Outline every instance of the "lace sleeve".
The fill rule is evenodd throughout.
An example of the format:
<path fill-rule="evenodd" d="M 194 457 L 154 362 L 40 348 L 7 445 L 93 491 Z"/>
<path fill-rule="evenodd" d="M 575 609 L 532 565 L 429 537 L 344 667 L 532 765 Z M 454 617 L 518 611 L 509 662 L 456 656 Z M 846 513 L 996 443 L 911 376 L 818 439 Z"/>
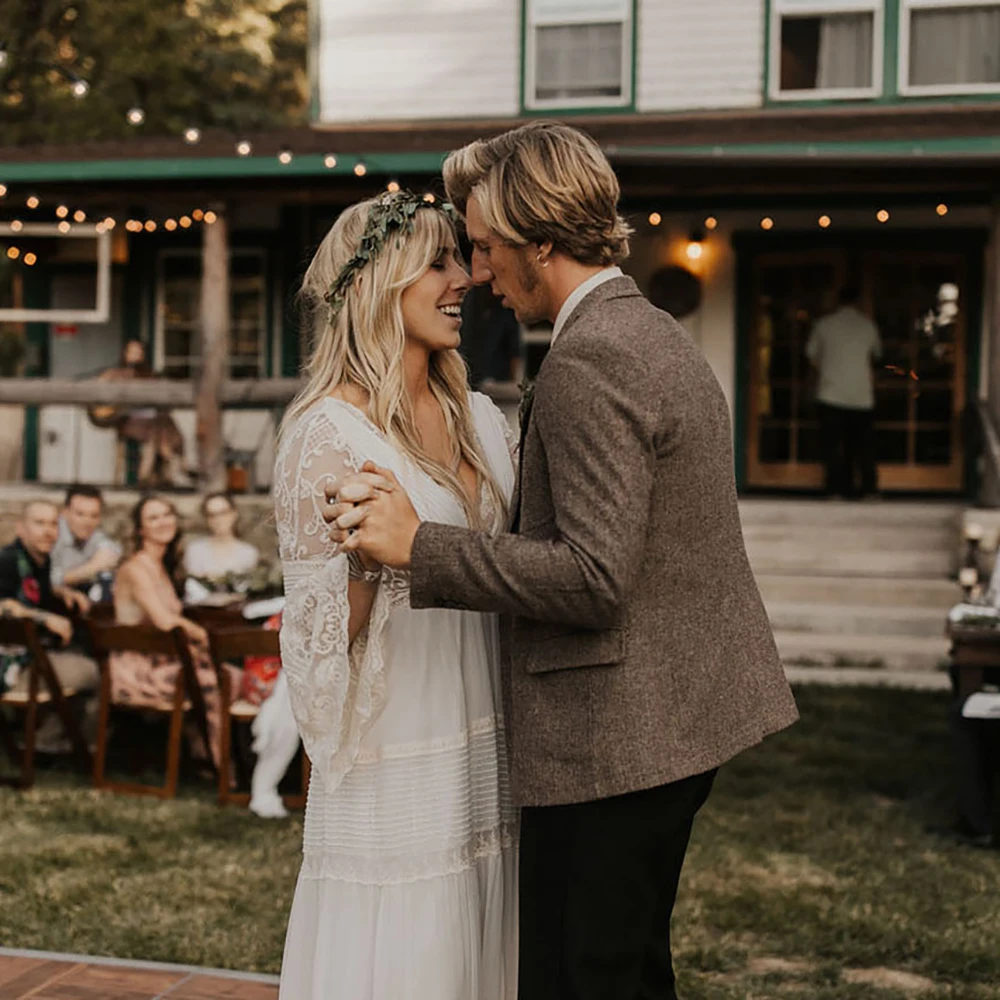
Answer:
<path fill-rule="evenodd" d="M 327 485 L 336 485 L 345 475 L 360 468 L 363 461 L 351 447 L 344 432 L 324 410 L 309 410 L 283 437 L 276 461 L 274 481 L 275 512 L 286 597 L 281 633 L 281 656 L 293 712 L 310 760 L 327 789 L 333 789 L 353 765 L 362 737 L 385 703 L 384 633 L 393 601 L 392 587 L 380 585 L 367 624 L 352 644 L 348 641 L 348 558 L 330 541 L 322 513 Z"/>

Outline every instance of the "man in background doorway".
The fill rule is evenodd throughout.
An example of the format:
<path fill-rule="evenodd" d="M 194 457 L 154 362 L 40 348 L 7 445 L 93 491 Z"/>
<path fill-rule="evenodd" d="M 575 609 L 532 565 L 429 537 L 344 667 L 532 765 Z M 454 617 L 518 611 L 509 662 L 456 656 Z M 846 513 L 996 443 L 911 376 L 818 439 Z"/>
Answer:
<path fill-rule="evenodd" d="M 821 443 L 825 468 L 825 488 L 827 495 L 855 499 L 875 495 L 877 487 L 873 422 L 874 396 L 872 363 L 882 354 L 878 328 L 858 307 L 860 293 L 857 286 L 849 284 L 840 290 L 838 308 L 815 323 L 806 348 L 807 355 L 819 374 L 817 395 L 821 428 Z"/>

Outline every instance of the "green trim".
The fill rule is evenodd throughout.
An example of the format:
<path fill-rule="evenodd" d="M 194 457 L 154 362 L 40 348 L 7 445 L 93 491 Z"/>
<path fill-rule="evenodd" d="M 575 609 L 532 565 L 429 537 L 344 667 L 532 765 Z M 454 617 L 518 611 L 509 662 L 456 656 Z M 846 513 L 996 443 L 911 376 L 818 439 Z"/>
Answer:
<path fill-rule="evenodd" d="M 561 118 L 595 115 L 635 114 L 636 110 L 638 23 L 638 0 L 631 0 L 631 82 L 629 102 L 624 104 L 561 108 L 557 106 L 553 106 L 540 109 L 528 107 L 526 103 L 526 57 L 528 25 L 528 4 L 531 0 L 520 0 L 521 14 L 519 72 L 519 106 L 521 115 L 531 118 L 543 118 L 557 115 Z"/>
<path fill-rule="evenodd" d="M 619 160 L 631 156 L 651 158 L 658 157 L 679 159 L 701 157 L 711 158 L 721 162 L 743 158 L 798 158 L 816 161 L 826 157 L 881 157 L 894 156 L 911 157 L 940 155 L 945 156 L 979 156 L 1000 155 L 1000 136 L 976 136 L 972 137 L 944 137 L 919 141 L 907 140 L 873 140 L 852 142 L 826 141 L 811 143 L 796 142 L 740 143 L 716 145 L 620 146 L 615 148 L 613 157 Z"/>
<path fill-rule="evenodd" d="M 321 19 L 319 9 L 319 0 L 308 0 L 307 9 L 308 30 L 309 34 L 307 53 L 307 74 L 309 93 L 308 114 L 310 122 L 314 124 L 319 121 L 321 110 L 319 82 Z"/>
<path fill-rule="evenodd" d="M 448 152 L 413 152 L 415 153 L 339 154 L 337 166 L 330 169 L 324 165 L 324 154 L 297 155 L 289 165 L 280 164 L 276 157 L 224 157 L 34 162 L 0 163 L 0 178 L 4 183 L 19 182 L 149 180 L 227 179 L 270 177 L 341 176 L 353 175 L 354 165 L 363 160 L 370 174 L 390 174 L 406 172 L 437 174 Z"/>

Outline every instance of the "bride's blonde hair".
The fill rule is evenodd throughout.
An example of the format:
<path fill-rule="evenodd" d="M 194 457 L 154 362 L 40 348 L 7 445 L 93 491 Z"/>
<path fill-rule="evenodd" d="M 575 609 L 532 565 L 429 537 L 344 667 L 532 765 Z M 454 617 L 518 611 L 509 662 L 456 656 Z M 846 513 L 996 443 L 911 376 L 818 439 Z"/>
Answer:
<path fill-rule="evenodd" d="M 350 385 L 368 393 L 368 416 L 390 442 L 460 501 L 470 525 L 484 527 L 478 503 L 471 503 L 458 473 L 461 460 L 467 461 L 477 473 L 477 485 L 486 484 L 498 527 L 506 505 L 477 439 L 468 394 L 468 378 L 465 363 L 456 349 L 437 350 L 430 358 L 430 389 L 443 410 L 449 438 L 456 444 L 450 467 L 433 459 L 422 446 L 404 379 L 403 361 L 406 336 L 400 299 L 405 289 L 419 280 L 444 251 L 452 252 L 458 243 L 453 223 L 442 210 L 430 207 L 412 213 L 412 228 L 388 232 L 380 246 L 338 295 L 339 310 L 331 311 L 326 299 L 331 288 L 360 248 L 373 207 L 381 209 L 415 196 L 404 193 L 384 195 L 355 204 L 342 213 L 319 246 L 302 282 L 300 300 L 313 332 L 315 347 L 304 371 L 308 381 L 286 411 L 281 430 L 339 385 Z"/>

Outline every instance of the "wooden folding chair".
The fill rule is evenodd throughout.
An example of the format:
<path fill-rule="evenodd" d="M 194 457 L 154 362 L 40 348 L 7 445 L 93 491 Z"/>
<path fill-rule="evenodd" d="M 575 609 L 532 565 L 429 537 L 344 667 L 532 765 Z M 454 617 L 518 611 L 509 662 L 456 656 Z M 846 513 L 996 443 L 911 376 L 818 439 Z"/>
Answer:
<path fill-rule="evenodd" d="M 232 745 L 233 725 L 250 725 L 259 713 L 259 706 L 233 697 L 231 674 L 224 668 L 227 661 L 241 662 L 246 656 L 280 656 L 279 631 L 251 626 L 209 631 L 211 655 L 217 673 L 222 701 L 221 710 L 222 722 L 218 801 L 221 806 L 231 803 L 246 805 L 251 797 L 247 792 L 235 792 L 230 789 L 230 776 L 232 765 Z M 310 764 L 305 751 L 301 747 L 302 767 L 301 793 L 282 797 L 286 808 L 299 809 L 304 807 L 309 784 Z"/>
<path fill-rule="evenodd" d="M 204 739 L 206 748 L 211 748 L 204 697 L 184 631 L 178 627 L 170 631 L 163 631 L 149 625 L 133 626 L 87 622 L 101 669 L 100 709 L 93 775 L 94 786 L 117 792 L 166 798 L 175 798 L 179 774 L 182 732 L 185 715 L 190 713 Z M 161 787 L 142 783 L 109 781 L 104 774 L 108 745 L 108 721 L 112 707 L 143 712 L 154 712 L 171 717 L 166 752 L 165 782 Z M 111 653 L 131 651 L 150 656 L 161 655 L 180 662 L 171 705 L 162 707 L 111 702 Z"/>
<path fill-rule="evenodd" d="M 185 617 L 197 623 L 207 630 L 241 628 L 246 627 L 247 623 L 242 614 L 242 603 L 233 605 L 209 605 L 199 604 L 186 606 L 184 610 Z"/>
<path fill-rule="evenodd" d="M 4 779 L 0 783 L 26 788 L 33 786 L 38 710 L 40 706 L 51 708 L 58 716 L 71 743 L 73 755 L 87 773 L 91 767 L 91 753 L 67 699 L 77 692 L 62 687 L 44 647 L 40 642 L 34 622 L 29 619 L 0 617 L 0 645 L 23 647 L 29 656 L 29 678 L 27 691 L 8 691 L 0 696 L 0 706 L 24 711 L 24 732 L 22 749 L 18 751 L 16 742 L 2 710 L 0 710 L 0 739 L 13 765 L 20 768 L 20 778 Z"/>

